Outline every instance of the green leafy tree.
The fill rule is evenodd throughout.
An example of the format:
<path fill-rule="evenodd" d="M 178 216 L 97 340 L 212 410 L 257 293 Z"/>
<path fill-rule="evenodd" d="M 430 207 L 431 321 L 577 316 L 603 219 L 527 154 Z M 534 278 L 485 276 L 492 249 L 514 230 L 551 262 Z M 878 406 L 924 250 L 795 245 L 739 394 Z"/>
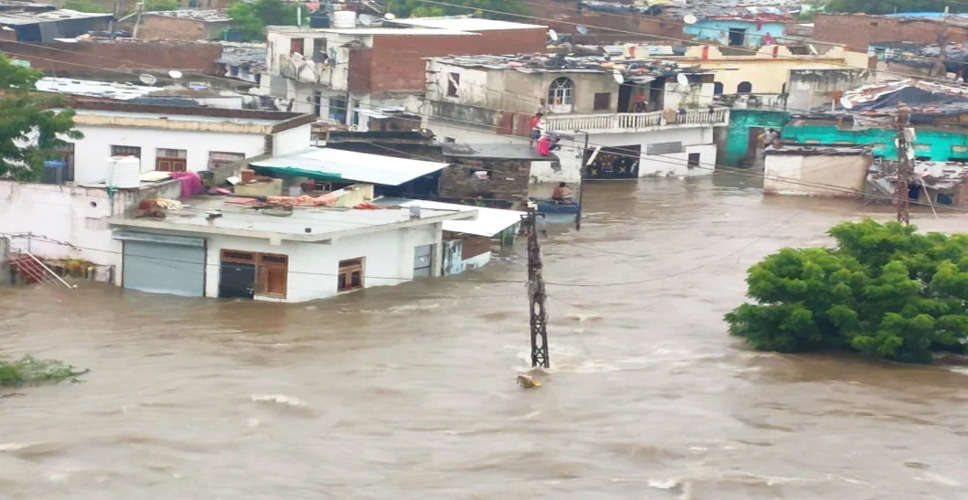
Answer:
<path fill-rule="evenodd" d="M 144 6 L 144 10 L 149 12 L 166 11 L 177 10 L 182 6 L 178 0 L 147 0 Z"/>
<path fill-rule="evenodd" d="M 64 8 L 81 12 L 92 13 L 109 13 L 113 11 L 112 6 L 105 3 L 100 3 L 90 0 L 67 0 L 64 5 Z"/>
<path fill-rule="evenodd" d="M 273 25 L 294 25 L 298 22 L 297 4 L 278 0 L 256 0 L 252 2 L 238 2 L 231 5 L 227 12 L 232 21 L 232 29 L 240 33 L 244 40 L 262 40 L 265 36 L 265 27 Z"/>
<path fill-rule="evenodd" d="M 55 111 L 50 108 L 62 105 L 60 96 L 38 94 L 34 89 L 35 82 L 44 75 L 40 72 L 13 64 L 8 58 L 0 55 L 0 178 L 6 177 L 21 180 L 32 180 L 38 178 L 42 170 L 43 161 L 57 157 L 54 147 L 66 144 L 61 138 L 80 139 L 83 135 L 75 129 L 73 121 L 74 111 L 69 109 Z"/>
<path fill-rule="evenodd" d="M 730 333 L 745 338 L 757 349 L 796 352 L 841 349 L 853 350 L 870 356 L 908 362 L 930 362 L 935 351 L 966 352 L 968 336 L 968 235 L 918 234 L 916 228 L 895 223 L 881 224 L 867 220 L 859 223 L 842 223 L 828 232 L 837 242 L 837 248 L 784 249 L 750 268 L 747 279 L 748 293 L 756 302 L 743 304 L 726 315 Z"/>
<path fill-rule="evenodd" d="M 887 14 L 909 12 L 943 12 L 947 5 L 952 12 L 968 12 L 968 5 L 942 0 L 831 0 L 825 7 L 826 12 L 866 13 L 871 14 Z"/>
<path fill-rule="evenodd" d="M 524 3 L 518 0 L 448 0 L 441 2 L 463 6 L 458 7 L 434 4 L 418 0 L 387 0 L 387 10 L 399 17 L 423 17 L 449 15 L 472 14 L 488 18 L 509 19 L 517 16 L 501 14 L 487 11 L 495 11 L 513 14 L 522 14 L 527 12 Z"/>

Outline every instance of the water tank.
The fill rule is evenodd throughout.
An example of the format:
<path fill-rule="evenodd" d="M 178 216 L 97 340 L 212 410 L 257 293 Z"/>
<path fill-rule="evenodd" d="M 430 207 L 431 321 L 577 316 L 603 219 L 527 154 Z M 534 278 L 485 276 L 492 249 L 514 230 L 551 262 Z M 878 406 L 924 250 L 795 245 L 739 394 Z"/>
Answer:
<path fill-rule="evenodd" d="M 318 10 L 309 16 L 309 24 L 311 28 L 330 28 L 330 17 L 328 13 L 321 10 Z"/>
<path fill-rule="evenodd" d="M 337 29 L 354 28 L 356 25 L 356 11 L 343 10 L 333 12 L 332 21 L 332 27 Z"/>
<path fill-rule="evenodd" d="M 119 188 L 135 188 L 140 186 L 140 159 L 133 156 L 116 156 L 108 159 L 109 173 L 108 186 Z"/>

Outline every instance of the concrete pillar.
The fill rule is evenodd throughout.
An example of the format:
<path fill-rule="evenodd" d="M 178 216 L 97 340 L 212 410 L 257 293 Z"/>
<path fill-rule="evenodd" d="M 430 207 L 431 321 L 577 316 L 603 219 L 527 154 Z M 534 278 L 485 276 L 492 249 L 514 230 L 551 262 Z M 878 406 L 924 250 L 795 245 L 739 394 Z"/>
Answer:
<path fill-rule="evenodd" d="M 0 237 L 0 284 L 12 284 L 12 275 L 9 262 L 10 260 L 10 240 L 5 237 Z"/>

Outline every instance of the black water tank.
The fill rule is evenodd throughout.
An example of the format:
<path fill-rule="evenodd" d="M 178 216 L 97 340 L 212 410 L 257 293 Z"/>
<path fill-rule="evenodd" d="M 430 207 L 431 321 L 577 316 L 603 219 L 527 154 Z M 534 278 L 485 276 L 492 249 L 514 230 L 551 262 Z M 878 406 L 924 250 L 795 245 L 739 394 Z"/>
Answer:
<path fill-rule="evenodd" d="M 317 11 L 309 16 L 309 24 L 311 28 L 330 28 L 330 17 L 327 12 Z"/>

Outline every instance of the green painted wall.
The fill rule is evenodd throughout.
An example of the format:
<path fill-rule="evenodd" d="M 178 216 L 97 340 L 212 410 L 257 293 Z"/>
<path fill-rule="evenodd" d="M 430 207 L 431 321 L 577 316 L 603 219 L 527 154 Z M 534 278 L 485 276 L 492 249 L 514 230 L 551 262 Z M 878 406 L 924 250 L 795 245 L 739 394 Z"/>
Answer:
<path fill-rule="evenodd" d="M 873 150 L 874 155 L 881 155 L 888 159 L 897 159 L 897 150 L 894 142 L 896 135 L 894 131 L 885 129 L 851 130 L 840 130 L 835 126 L 814 126 L 788 126 L 783 128 L 781 137 L 785 140 L 794 140 L 798 142 L 816 142 L 821 144 L 838 143 L 867 144 L 878 144 Z M 915 148 L 917 156 L 929 157 L 933 161 L 947 161 L 953 159 L 968 159 L 968 151 L 954 151 L 954 146 L 964 146 L 968 150 L 968 134 L 963 134 L 933 130 L 916 130 Z"/>
<path fill-rule="evenodd" d="M 720 159 L 721 164 L 734 167 L 739 166 L 746 155 L 749 138 L 749 128 L 758 127 L 781 129 L 789 120 L 791 116 L 788 112 L 734 109 L 730 111 L 730 122 L 726 139 L 725 158 Z"/>

